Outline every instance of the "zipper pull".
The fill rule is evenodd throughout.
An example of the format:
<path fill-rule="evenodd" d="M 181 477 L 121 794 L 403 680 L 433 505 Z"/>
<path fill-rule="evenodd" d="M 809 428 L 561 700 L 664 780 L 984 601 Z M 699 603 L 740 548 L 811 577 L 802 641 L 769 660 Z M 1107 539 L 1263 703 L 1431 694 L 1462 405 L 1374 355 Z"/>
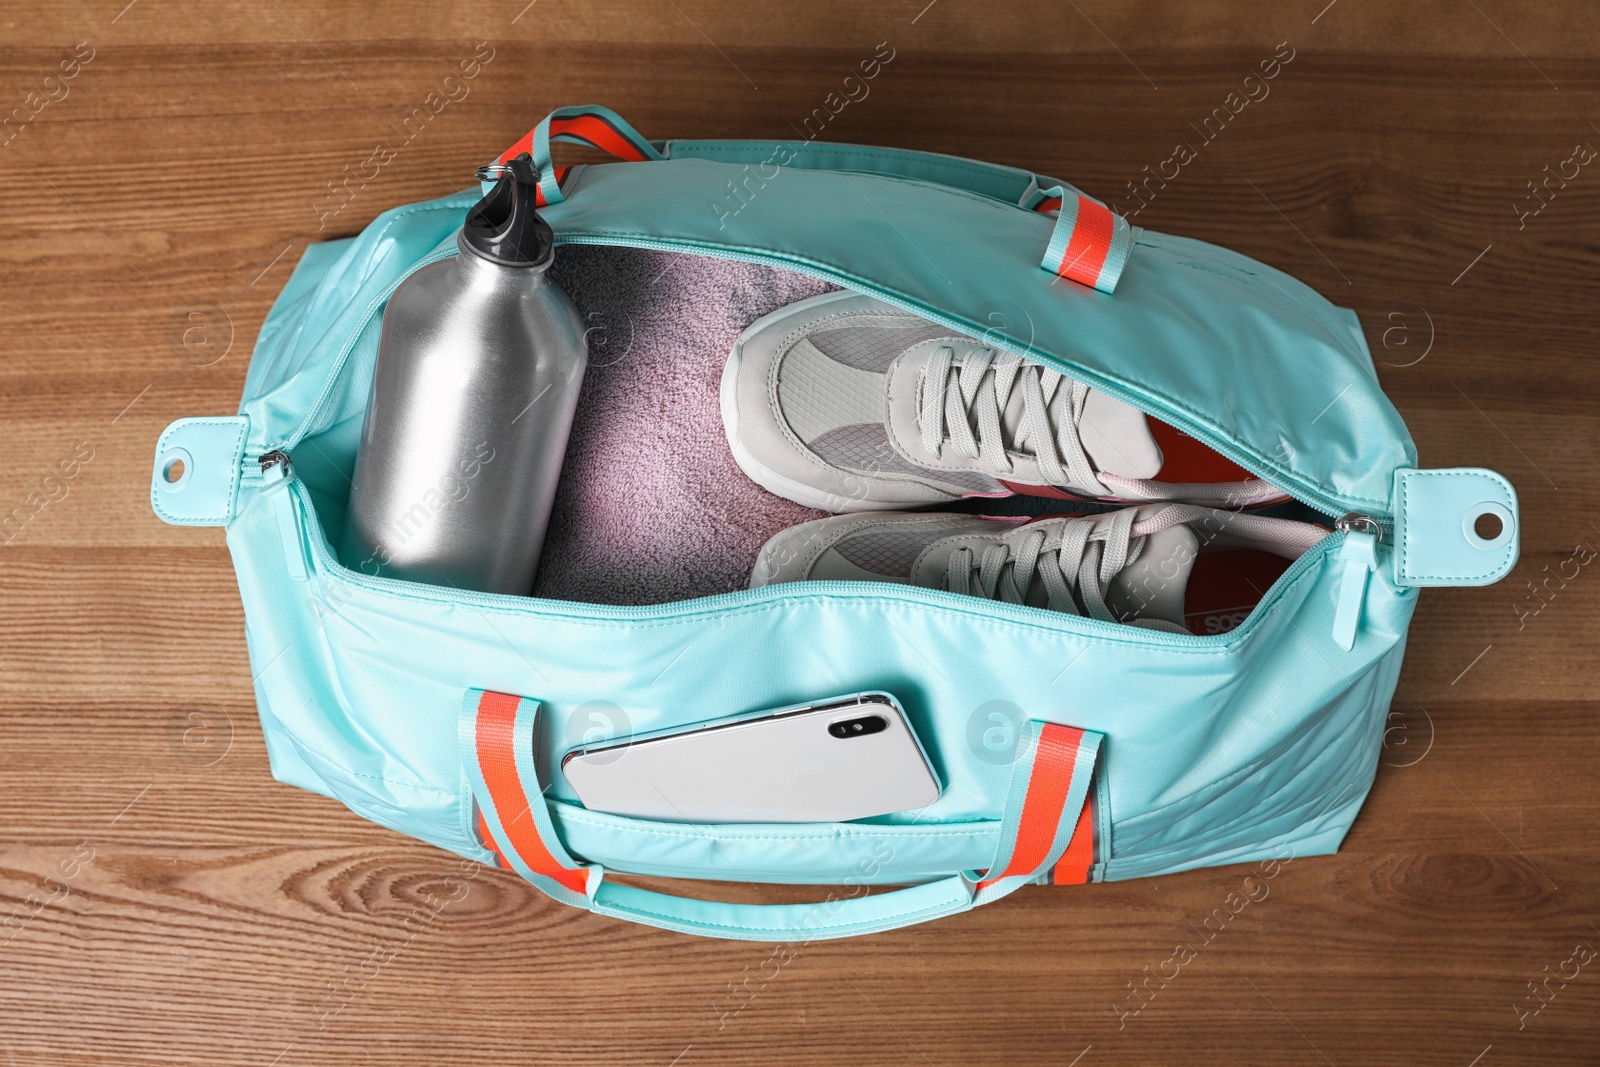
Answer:
<path fill-rule="evenodd" d="M 306 581 L 308 577 L 301 548 L 301 532 L 289 490 L 289 483 L 292 473 L 289 457 L 281 451 L 274 450 L 263 454 L 259 461 L 266 486 L 264 492 L 271 496 L 283 544 L 289 577 L 298 582 Z"/>
<path fill-rule="evenodd" d="M 1349 513 L 1335 522 L 1335 529 L 1347 536 L 1339 557 L 1344 564 L 1333 628 L 1333 640 L 1347 652 L 1353 648 L 1370 576 L 1377 569 L 1376 548 L 1383 532 L 1375 519 L 1359 513 Z"/>

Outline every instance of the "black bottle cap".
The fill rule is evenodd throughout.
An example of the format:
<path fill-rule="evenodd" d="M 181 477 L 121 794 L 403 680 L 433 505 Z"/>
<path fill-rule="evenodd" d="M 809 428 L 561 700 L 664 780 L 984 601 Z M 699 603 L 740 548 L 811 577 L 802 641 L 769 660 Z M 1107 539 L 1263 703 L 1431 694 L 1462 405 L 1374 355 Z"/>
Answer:
<path fill-rule="evenodd" d="M 507 266 L 538 266 L 550 261 L 553 245 L 553 234 L 548 224 L 539 217 L 535 209 L 538 178 L 532 167 L 530 154 L 523 153 L 506 165 L 492 190 L 468 211 L 462 230 L 462 241 L 475 253 L 493 262 Z"/>

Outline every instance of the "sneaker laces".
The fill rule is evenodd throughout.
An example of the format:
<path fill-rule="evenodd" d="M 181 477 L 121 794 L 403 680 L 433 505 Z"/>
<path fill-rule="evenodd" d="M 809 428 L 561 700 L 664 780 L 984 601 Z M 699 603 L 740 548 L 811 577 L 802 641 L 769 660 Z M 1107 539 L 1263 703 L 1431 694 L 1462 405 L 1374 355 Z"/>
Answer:
<path fill-rule="evenodd" d="M 943 584 L 946 591 L 1021 604 L 1026 602 L 1027 593 L 1036 575 L 1043 581 L 1049 609 L 1119 623 L 1105 602 L 1105 590 L 1114 577 L 1138 559 L 1146 545 L 1146 535 L 1134 536 L 1135 509 L 1114 512 L 1110 522 L 1099 526 L 1093 517 L 1062 524 L 1060 545 L 1046 550 L 1047 531 L 1035 528 L 1026 534 L 1014 550 L 1004 541 L 984 547 L 980 556 L 968 547 L 958 548 L 950 557 Z"/>
<path fill-rule="evenodd" d="M 960 457 L 979 460 L 995 474 L 1009 474 L 1014 470 L 1009 448 L 1003 438 L 1002 414 L 1014 388 L 1022 390 L 1023 417 L 1011 449 L 1027 442 L 1040 471 L 1049 484 L 1099 494 L 1105 491 L 1086 453 L 1077 429 L 1090 393 L 1088 385 L 1010 353 L 986 348 L 972 348 L 957 358 L 951 345 L 936 348 L 919 383 L 919 418 L 923 446 L 930 455 L 939 456 L 948 440 Z M 1062 388 L 1068 389 L 1067 406 L 1071 415 L 1058 427 L 1052 425 L 1048 406 Z"/>

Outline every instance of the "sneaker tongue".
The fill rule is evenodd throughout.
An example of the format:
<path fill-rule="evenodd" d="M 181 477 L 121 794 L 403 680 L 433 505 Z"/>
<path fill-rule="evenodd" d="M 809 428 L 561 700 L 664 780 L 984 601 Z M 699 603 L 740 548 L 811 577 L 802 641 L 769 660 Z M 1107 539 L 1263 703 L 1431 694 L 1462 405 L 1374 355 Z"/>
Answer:
<path fill-rule="evenodd" d="M 1110 583 L 1106 593 L 1107 605 L 1123 621 L 1156 620 L 1171 623 L 1187 631 L 1185 616 L 1185 602 L 1187 587 L 1199 547 L 1197 536 L 1186 525 L 1176 525 L 1147 536 L 1144 548 L 1135 562 L 1122 570 Z"/>
<path fill-rule="evenodd" d="M 1091 389 L 1088 394 L 1082 419 L 1078 422 L 1078 433 L 1092 464 L 1097 471 L 1133 479 L 1155 478 L 1164 461 L 1144 414 L 1131 406 Z M 1002 412 L 1002 425 L 1006 441 L 1014 446 L 1021 431 L 1024 414 L 1023 390 L 1014 386 Z M 1069 384 L 1064 382 L 1057 390 L 1048 407 L 1051 424 L 1057 428 L 1071 424 Z M 1027 448 L 1032 452 L 1034 444 L 1028 441 Z"/>

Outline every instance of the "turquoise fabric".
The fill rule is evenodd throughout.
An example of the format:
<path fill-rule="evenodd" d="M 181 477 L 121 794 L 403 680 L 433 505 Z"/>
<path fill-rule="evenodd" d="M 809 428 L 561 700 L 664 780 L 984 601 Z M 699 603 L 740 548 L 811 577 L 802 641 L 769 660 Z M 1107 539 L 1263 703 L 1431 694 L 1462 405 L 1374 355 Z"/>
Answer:
<path fill-rule="evenodd" d="M 1493 583 L 1508 574 L 1518 558 L 1517 497 L 1511 483 L 1495 472 L 1471 467 L 1445 470 L 1400 470 L 1395 473 L 1395 580 L 1412 586 L 1480 585 Z M 1476 530 L 1477 519 L 1492 515 L 1499 529 L 1487 538 Z"/>
<path fill-rule="evenodd" d="M 929 885 L 894 904 L 860 904 L 829 934 L 797 933 L 786 919 L 682 900 L 664 908 L 610 885 L 595 910 L 691 932 L 775 939 L 866 932 L 971 906 L 953 880 L 988 868 L 1011 847 L 1000 827 L 1015 766 L 975 740 L 998 708 L 1104 734 L 1094 778 L 1095 880 L 1146 877 L 1200 866 L 1335 851 L 1371 786 L 1404 642 L 1436 522 L 1412 521 L 1414 567 L 1397 572 L 1386 532 L 1371 567 L 1347 567 L 1338 532 L 1299 559 L 1240 628 L 1213 638 L 1162 633 L 930 590 L 870 583 L 805 582 L 657 606 L 617 607 L 470 593 L 361 575 L 341 567 L 328 540 L 343 526 L 341 480 L 353 462 L 385 300 L 410 271 L 448 255 L 475 190 L 384 213 L 360 237 L 309 248 L 261 330 L 240 408 L 246 431 L 225 456 L 240 472 L 225 523 L 240 582 L 258 701 L 275 777 L 340 800 L 362 816 L 465 856 L 488 861 L 456 726 L 463 693 L 476 688 L 525 695 L 545 709 L 535 737 L 552 830 L 571 855 L 614 871 L 708 879 L 854 885 Z M 1356 318 L 1277 270 L 1203 242 L 1139 231 L 1114 296 L 1091 291 L 1038 269 L 1054 220 L 1007 201 L 1013 186 L 1024 199 L 1033 176 L 985 165 L 921 164 L 894 154 L 874 172 L 874 150 L 809 144 L 811 159 L 851 159 L 844 171 L 784 165 L 729 214 L 712 206 L 764 146 L 671 142 L 668 160 L 583 167 L 569 178 L 564 201 L 545 210 L 558 242 L 627 245 L 759 261 L 825 278 L 995 341 L 1122 397 L 1201 438 L 1328 517 L 1362 511 L 1388 532 L 1396 475 L 1417 466 L 1410 435 L 1379 385 Z M 878 690 L 899 696 L 946 789 L 926 811 L 845 824 L 688 826 L 585 811 L 557 771 L 567 721 L 604 700 L 641 733 L 843 693 Z M 1341 582 L 1367 582 L 1348 651 L 1333 640 Z M 270 486 L 255 459 L 271 449 L 291 455 L 294 475 Z"/>
<path fill-rule="evenodd" d="M 242 416 L 179 419 L 158 439 L 156 467 L 150 494 L 152 508 L 163 521 L 175 525 L 224 525 L 233 515 L 241 473 L 239 460 L 248 423 Z"/>
<path fill-rule="evenodd" d="M 772 142 L 753 140 L 679 140 L 667 141 L 663 147 L 667 157 L 677 159 L 699 158 L 738 165 L 741 171 L 731 179 L 739 186 L 751 176 L 746 167 L 754 168 L 757 183 L 775 166 L 842 172 L 894 175 L 951 186 L 1014 205 L 1023 203 L 1031 190 L 1065 183 L 1014 168 L 935 153 L 880 147 L 800 140 Z"/>
<path fill-rule="evenodd" d="M 1000 826 L 1000 842 L 1018 841 L 1021 822 L 1031 803 L 1048 808 L 1044 795 L 1060 798 L 1061 810 L 1047 847 L 1030 848 L 1013 869 L 1011 850 L 1002 844 L 987 874 L 967 870 L 889 893 L 868 895 L 860 878 L 850 879 L 850 892 L 807 904 L 773 905 L 727 903 L 639 889 L 607 880 L 604 865 L 572 857 L 554 827 L 534 756 L 540 729 L 540 701 L 515 695 L 468 689 L 462 702 L 459 739 L 462 757 L 488 842 L 502 862 L 561 903 L 684 932 L 753 940 L 823 939 L 888 929 L 960 912 L 998 899 L 1047 874 L 1066 849 L 1089 796 L 1103 735 L 1089 731 L 1071 731 L 1036 720 L 1023 721 Z M 789 826 L 745 827 L 752 836 L 783 836 Z M 876 862 L 859 866 L 857 875 L 874 875 Z M 1054 743 L 1039 740 L 1046 729 L 1056 733 Z"/>

